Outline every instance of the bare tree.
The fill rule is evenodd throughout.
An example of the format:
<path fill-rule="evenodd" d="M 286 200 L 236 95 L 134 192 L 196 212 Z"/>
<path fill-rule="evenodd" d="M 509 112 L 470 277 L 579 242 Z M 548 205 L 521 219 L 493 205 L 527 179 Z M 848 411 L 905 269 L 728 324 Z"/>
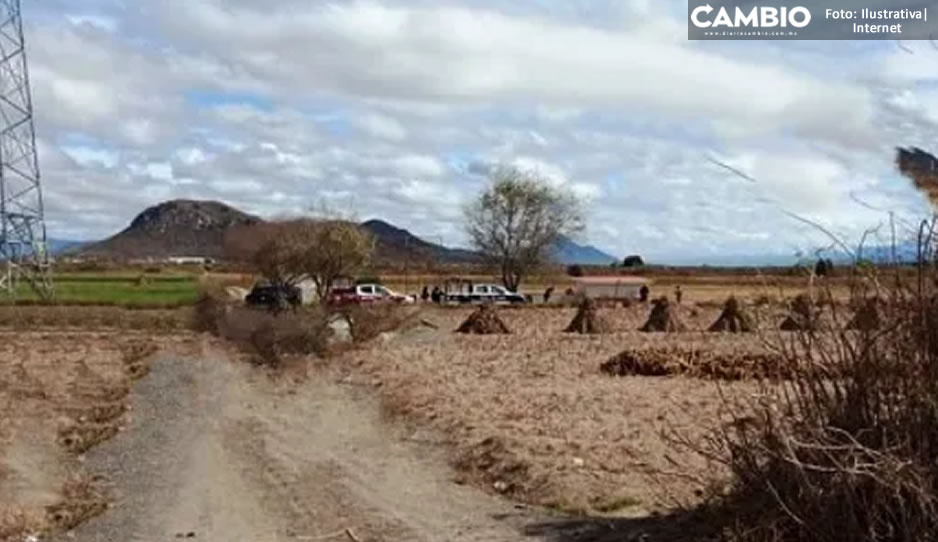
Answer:
<path fill-rule="evenodd" d="M 503 285 L 512 290 L 516 290 L 525 276 L 550 258 L 552 248 L 562 236 L 575 234 L 584 229 L 580 201 L 571 193 L 553 186 L 536 173 L 522 171 L 511 167 L 499 167 L 492 172 L 490 185 L 465 210 L 466 226 L 472 245 L 500 269 Z"/>
<path fill-rule="evenodd" d="M 287 287 L 295 285 L 301 280 L 308 278 L 316 285 L 319 299 L 323 303 L 328 297 L 337 278 L 354 274 L 368 263 L 374 248 L 374 238 L 355 224 L 346 220 L 318 219 L 297 219 L 279 222 L 270 222 L 234 229 L 226 238 L 226 250 L 231 258 L 249 264 L 269 282 L 274 286 Z"/>
<path fill-rule="evenodd" d="M 251 267 L 273 286 L 280 287 L 293 286 L 302 279 L 302 273 L 300 266 L 304 244 L 296 231 L 298 224 L 294 221 L 266 222 L 234 228 L 225 235 L 225 251 L 228 258 Z"/>
<path fill-rule="evenodd" d="M 308 243 L 303 253 L 300 268 L 316 285 L 320 301 L 326 302 L 336 279 L 353 275 L 369 263 L 375 247 L 375 239 L 356 224 L 343 220 L 322 220 L 320 221 L 306 221 L 306 227 L 310 230 L 307 235 Z"/>

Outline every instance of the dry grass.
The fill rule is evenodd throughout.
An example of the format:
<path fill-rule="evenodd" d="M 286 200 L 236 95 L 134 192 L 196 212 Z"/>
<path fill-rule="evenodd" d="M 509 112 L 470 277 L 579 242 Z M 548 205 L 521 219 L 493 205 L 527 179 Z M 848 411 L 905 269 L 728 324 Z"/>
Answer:
<path fill-rule="evenodd" d="M 188 328 L 192 308 L 170 309 L 130 309 L 114 306 L 49 305 L 19 306 L 0 305 L 0 329 L 25 330 L 31 331 L 39 329 L 59 330 L 108 330 L 112 329 L 131 330 L 138 329 L 156 333 L 176 334 Z"/>
<path fill-rule="evenodd" d="M 97 444 L 119 432 L 124 423 L 131 381 L 147 373 L 149 357 L 156 351 L 156 344 L 148 337 L 131 333 L 50 332 L 0 332 L 0 423 L 0 540 L 22 540 L 26 534 L 42 534 L 70 528 L 105 509 L 107 500 L 98 481 L 83 473 L 78 457 Z M 163 345 L 187 348 L 185 338 L 158 340 Z"/>
<path fill-rule="evenodd" d="M 938 436 L 938 296 L 936 267 L 923 264 L 917 288 L 906 288 L 890 277 L 856 276 L 853 307 L 876 306 L 876 324 L 852 330 L 830 325 L 804 326 L 787 341 L 777 343 L 786 362 L 810 369 L 794 372 L 792 380 L 761 388 L 753 400 L 731 405 L 733 422 L 711 433 L 701 444 L 688 439 L 684 444 L 733 474 L 728 480 L 714 480 L 713 502 L 706 509 L 723 529 L 723 539 L 744 542 L 832 541 L 903 542 L 938 539 L 938 472 L 935 461 Z M 831 321 L 842 320 L 829 305 L 822 308 Z"/>
<path fill-rule="evenodd" d="M 455 451 L 456 463 L 466 480 L 520 499 L 569 511 L 622 514 L 658 508 L 663 496 L 647 474 L 673 471 L 673 462 L 695 461 L 691 454 L 678 459 L 661 433 L 673 429 L 700 435 L 719 417 L 722 403 L 714 385 L 683 377 L 657 379 L 640 377 L 611 378 L 600 371 L 600 364 L 630 345 L 650 347 L 663 343 L 706 350 L 758 349 L 757 337 L 706 333 L 646 334 L 635 331 L 647 315 L 647 306 L 630 308 L 600 311 L 614 332 L 604 335 L 574 335 L 562 333 L 576 310 L 500 310 L 513 335 L 467 336 L 451 333 L 470 310 L 436 310 L 423 315 L 440 326 L 440 330 L 406 336 L 387 347 L 350 353 L 348 359 L 357 364 L 376 382 L 390 412 L 434 427 L 449 436 Z M 719 313 L 719 308 L 688 311 L 687 321 L 693 329 L 706 328 Z M 693 498 L 696 484 L 674 478 L 668 490 Z M 727 384 L 725 393 L 734 394 L 754 388 L 748 383 Z"/>
<path fill-rule="evenodd" d="M 740 349 L 737 345 L 726 344 L 716 349 L 685 348 L 664 346 L 639 350 L 627 349 L 606 361 L 600 367 L 603 372 L 613 376 L 657 376 L 682 375 L 697 378 L 729 381 L 766 379 L 770 380 L 791 379 L 796 375 L 799 367 L 789 364 L 784 356 L 760 349 L 748 352 Z"/>

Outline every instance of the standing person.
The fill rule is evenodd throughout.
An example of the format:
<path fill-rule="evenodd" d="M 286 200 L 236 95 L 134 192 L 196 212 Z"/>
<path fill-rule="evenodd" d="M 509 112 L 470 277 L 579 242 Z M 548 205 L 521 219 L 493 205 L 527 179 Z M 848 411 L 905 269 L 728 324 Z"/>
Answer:
<path fill-rule="evenodd" d="M 640 302 L 644 303 L 647 302 L 650 294 L 650 290 L 647 285 L 648 284 L 643 284 L 639 290 L 639 296 Z"/>
<path fill-rule="evenodd" d="M 434 286 L 433 290 L 431 294 L 431 298 L 434 303 L 440 303 L 441 301 L 442 296 L 442 292 L 438 286 Z"/>
<path fill-rule="evenodd" d="M 421 300 L 425 303 L 429 300 L 430 296 L 428 286 L 424 285 L 420 296 Z"/>
<path fill-rule="evenodd" d="M 675 286 L 675 293 L 674 291 L 675 298 L 677 303 L 680 304 L 682 299 L 682 291 L 680 285 Z"/>
<path fill-rule="evenodd" d="M 548 303 L 551 297 L 554 290 L 554 286 L 551 286 L 546 289 L 543 296 L 544 302 L 546 304 Z"/>

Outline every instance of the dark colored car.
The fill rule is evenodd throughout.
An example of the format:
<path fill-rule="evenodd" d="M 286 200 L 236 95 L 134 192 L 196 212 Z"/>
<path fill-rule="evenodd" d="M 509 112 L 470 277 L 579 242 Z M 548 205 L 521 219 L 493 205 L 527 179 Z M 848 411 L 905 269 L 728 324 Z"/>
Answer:
<path fill-rule="evenodd" d="M 249 305 L 254 306 L 264 307 L 275 310 L 298 307 L 302 302 L 302 297 L 301 290 L 295 286 L 282 285 L 278 286 L 267 284 L 257 284 L 245 298 L 245 302 Z"/>

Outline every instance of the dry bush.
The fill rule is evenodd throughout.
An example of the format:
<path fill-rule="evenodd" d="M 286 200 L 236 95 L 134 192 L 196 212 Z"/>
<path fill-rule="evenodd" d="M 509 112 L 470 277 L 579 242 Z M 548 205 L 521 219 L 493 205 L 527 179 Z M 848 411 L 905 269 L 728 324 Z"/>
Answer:
<path fill-rule="evenodd" d="M 823 309 L 831 325 L 802 325 L 798 331 L 776 341 L 788 364 L 815 369 L 794 372 L 792 380 L 774 385 L 765 384 L 755 400 L 730 405 L 734 420 L 710 435 L 703 445 L 686 442 L 708 459 L 724 466 L 732 475 L 728 484 L 714 490 L 715 500 L 708 505 L 722 525 L 725 539 L 749 542 L 780 541 L 906 542 L 938 539 L 938 353 L 938 269 L 923 262 L 918 283 L 906 288 L 897 280 L 879 281 L 870 276 L 855 276 L 853 305 L 860 307 L 879 296 L 877 329 L 845 330 L 836 304 L 825 304 Z"/>
<path fill-rule="evenodd" d="M 193 307 L 190 326 L 194 331 L 210 333 L 215 335 L 219 334 L 219 323 L 223 320 L 227 310 L 227 305 L 217 292 L 202 291 L 199 298 Z"/>
<path fill-rule="evenodd" d="M 302 356 L 312 354 L 324 355 L 327 351 L 330 331 L 325 314 L 321 310 L 304 308 L 299 310 L 276 313 L 250 307 L 225 305 L 215 301 L 206 301 L 200 318 L 212 318 L 207 320 L 197 320 L 202 329 L 232 342 L 247 351 L 252 356 L 253 361 L 261 365 L 278 366 L 289 356 Z"/>
<path fill-rule="evenodd" d="M 340 314 L 347 320 L 352 338 L 356 343 L 363 343 L 376 338 L 383 333 L 390 332 L 400 329 L 408 321 L 414 319 L 415 313 L 402 306 L 388 303 L 371 305 L 352 305 L 341 309 Z"/>
<path fill-rule="evenodd" d="M 704 349 L 689 349 L 671 346 L 643 349 L 628 349 L 609 359 L 600 366 L 600 371 L 613 376 L 658 376 L 681 375 L 697 378 L 718 380 L 791 379 L 797 371 L 797 367 L 787 364 L 783 357 L 767 352 L 748 352 L 740 351 L 726 352 Z"/>

